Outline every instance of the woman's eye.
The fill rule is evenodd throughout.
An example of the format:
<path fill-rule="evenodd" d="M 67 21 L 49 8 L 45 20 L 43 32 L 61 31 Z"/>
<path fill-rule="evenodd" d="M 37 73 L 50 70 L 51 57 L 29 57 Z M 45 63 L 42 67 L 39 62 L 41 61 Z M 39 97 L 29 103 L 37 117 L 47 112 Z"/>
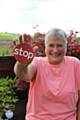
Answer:
<path fill-rule="evenodd" d="M 60 44 L 56 46 L 59 48 L 62 48 L 63 46 L 64 45 Z"/>
<path fill-rule="evenodd" d="M 49 47 L 54 47 L 54 45 L 52 44 L 50 44 Z"/>
<path fill-rule="evenodd" d="M 56 45 L 51 44 L 48 46 L 54 48 L 54 47 L 58 48 L 62 48 L 64 46 L 61 44 Z"/>

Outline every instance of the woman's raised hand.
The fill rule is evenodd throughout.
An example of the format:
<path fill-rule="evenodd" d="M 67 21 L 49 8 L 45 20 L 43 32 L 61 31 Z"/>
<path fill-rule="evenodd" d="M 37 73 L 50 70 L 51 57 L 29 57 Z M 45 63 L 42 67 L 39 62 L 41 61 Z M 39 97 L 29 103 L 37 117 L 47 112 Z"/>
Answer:
<path fill-rule="evenodd" d="M 14 45 L 13 54 L 14 58 L 18 61 L 22 63 L 30 63 L 32 60 L 34 56 L 34 52 L 32 46 L 32 39 L 30 35 L 24 34 L 22 35 L 20 35 L 19 38 L 19 42 L 13 41 L 13 47 Z"/>

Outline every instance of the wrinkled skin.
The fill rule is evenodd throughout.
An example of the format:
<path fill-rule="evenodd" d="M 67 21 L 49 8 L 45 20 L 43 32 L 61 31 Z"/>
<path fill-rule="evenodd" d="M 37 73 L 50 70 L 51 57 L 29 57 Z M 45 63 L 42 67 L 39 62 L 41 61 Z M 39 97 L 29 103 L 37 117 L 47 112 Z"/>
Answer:
<path fill-rule="evenodd" d="M 65 53 L 66 55 L 66 48 L 67 48 L 63 39 L 62 38 L 60 39 L 61 38 L 52 37 L 48 39 L 50 40 L 46 42 L 48 43 L 45 45 L 45 51 L 47 58 L 48 56 L 49 63 L 54 64 L 59 64 L 64 58 Z"/>

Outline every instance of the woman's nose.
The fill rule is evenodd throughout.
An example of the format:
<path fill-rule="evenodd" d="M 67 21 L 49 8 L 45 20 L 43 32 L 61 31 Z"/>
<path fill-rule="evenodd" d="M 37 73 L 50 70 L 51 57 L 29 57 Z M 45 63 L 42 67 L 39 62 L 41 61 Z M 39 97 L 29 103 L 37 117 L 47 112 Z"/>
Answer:
<path fill-rule="evenodd" d="M 53 48 L 53 52 L 57 52 L 58 50 L 57 46 L 54 46 Z"/>

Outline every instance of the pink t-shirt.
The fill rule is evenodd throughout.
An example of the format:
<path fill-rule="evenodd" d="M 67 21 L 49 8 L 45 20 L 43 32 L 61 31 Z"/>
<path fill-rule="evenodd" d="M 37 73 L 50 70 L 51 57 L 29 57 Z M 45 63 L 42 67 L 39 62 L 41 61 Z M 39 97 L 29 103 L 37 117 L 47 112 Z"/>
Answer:
<path fill-rule="evenodd" d="M 49 63 L 47 58 L 45 56 L 44 58 L 40 57 L 35 57 L 33 61 L 33 66 L 34 64 L 37 69 L 37 72 L 36 79 L 32 81 L 30 81 L 29 100 L 28 98 L 26 117 L 26 120 L 76 120 L 76 106 L 78 98 L 78 90 L 80 90 L 80 62 L 77 58 L 66 56 L 65 56 L 63 61 L 61 64 L 57 65 L 53 65 Z"/>

